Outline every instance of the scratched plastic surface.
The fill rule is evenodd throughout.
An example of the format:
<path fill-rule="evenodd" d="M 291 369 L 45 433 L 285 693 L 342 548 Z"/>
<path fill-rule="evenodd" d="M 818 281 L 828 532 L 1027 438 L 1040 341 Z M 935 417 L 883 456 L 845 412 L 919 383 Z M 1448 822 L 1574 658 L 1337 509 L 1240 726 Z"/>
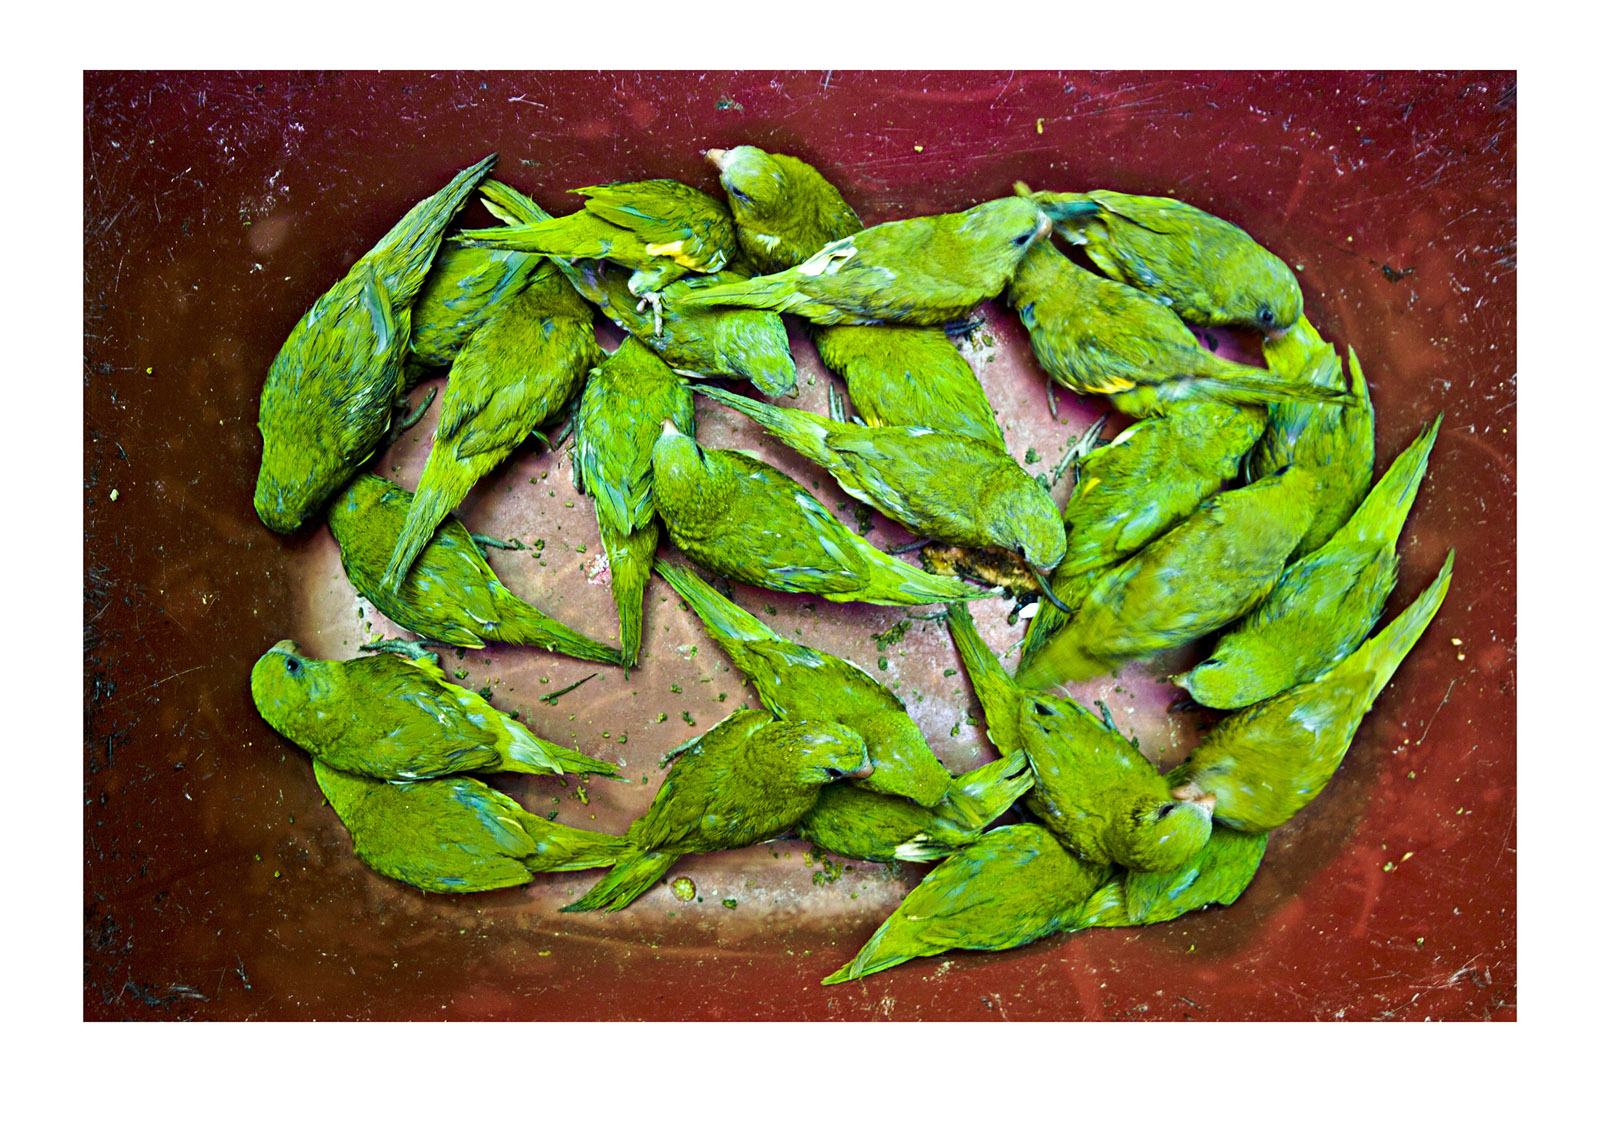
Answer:
<path fill-rule="evenodd" d="M 85 1016 L 90 1018 L 1315 1019 L 1515 1018 L 1515 75 L 1481 74 L 876 74 L 89 74 L 85 86 Z M 328 659 L 393 628 L 352 592 L 325 528 L 287 539 L 269 534 L 252 513 L 259 390 L 269 362 L 299 316 L 412 202 L 488 151 L 501 154 L 496 174 L 562 212 L 566 187 L 666 175 L 717 191 L 700 150 L 747 142 L 812 160 L 871 223 L 963 207 L 1029 185 L 1173 194 L 1239 222 L 1298 269 L 1312 322 L 1341 350 L 1360 353 L 1376 405 L 1379 473 L 1438 410 L 1446 419 L 1407 531 L 1392 613 L 1419 592 L 1455 545 L 1456 577 L 1443 609 L 1359 731 L 1341 770 L 1313 805 L 1273 835 L 1257 880 L 1237 903 L 1152 928 L 1083 932 L 996 954 L 953 952 L 838 987 L 818 983 L 853 954 L 924 869 L 813 859 L 797 840 L 679 861 L 698 894 L 685 903 L 664 886 L 612 916 L 557 914 L 598 872 L 546 876 L 523 888 L 461 898 L 422 894 L 367 871 L 317 790 L 308 760 L 257 718 L 247 680 L 257 655 L 283 636 Z M 619 833 L 656 792 L 659 755 L 754 699 L 718 649 L 656 579 L 647 594 L 645 663 L 628 681 L 612 668 L 550 704 L 539 699 L 598 669 L 574 659 L 494 646 L 443 663 L 545 734 L 624 765 L 630 784 L 501 778 L 533 810 Z M 530 445 L 479 484 L 459 512 L 473 529 L 545 548 L 489 554 L 510 587 L 565 620 L 614 639 L 615 622 L 591 505 L 571 488 L 569 453 Z M 993 755 L 945 629 L 908 611 L 846 605 L 737 587 L 737 598 L 787 636 L 848 656 L 895 686 L 940 756 L 957 772 Z M 991 302 L 967 351 L 1019 458 L 1046 472 L 1100 409 L 1063 394 L 1059 423 L 1046 413 L 1044 379 L 1011 312 Z M 1075 688 L 1084 700 L 1101 699 L 1165 768 L 1182 758 L 1207 716 L 1167 714 L 1178 653 Z M 854 526 L 855 503 L 749 423 L 701 404 L 705 442 L 764 451 Z M 437 416 L 433 411 L 375 466 L 414 487 Z M 827 378 L 798 324 L 791 325 L 804 409 L 823 409 Z M 1021 639 L 1004 599 L 974 604 L 981 633 L 1002 651 Z M 882 546 L 905 536 L 880 516 L 868 536 Z"/>

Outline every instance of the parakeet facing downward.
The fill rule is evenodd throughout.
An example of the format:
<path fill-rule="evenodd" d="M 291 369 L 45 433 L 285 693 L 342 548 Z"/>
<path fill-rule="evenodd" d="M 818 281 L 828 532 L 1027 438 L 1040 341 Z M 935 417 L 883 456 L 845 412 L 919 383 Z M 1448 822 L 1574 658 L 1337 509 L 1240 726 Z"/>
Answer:
<path fill-rule="evenodd" d="M 1016 190 L 1042 209 L 1068 241 L 1083 246 L 1088 257 L 1111 278 L 1144 291 L 1171 307 L 1180 319 L 1193 324 L 1248 326 L 1269 335 L 1281 335 L 1301 317 L 1303 295 L 1290 267 L 1235 225 L 1184 202 L 1166 197 L 1131 195 L 1103 190 L 1086 193 L 1031 192 L 1019 182 Z"/>
<path fill-rule="evenodd" d="M 584 896 L 563 911 L 616 910 L 626 906 L 659 881 L 680 855 L 741 847 L 762 841 L 789 829 L 810 809 L 823 785 L 846 778 L 864 778 L 873 772 L 860 736 L 842 725 L 805 720 L 778 721 L 764 711 L 738 710 L 678 756 L 646 813 L 631 825 L 626 835 L 627 846 L 612 871 Z"/>
<path fill-rule="evenodd" d="M 736 580 L 781 591 L 819 594 L 832 601 L 863 601 L 880 604 L 915 605 L 991 595 L 953 579 L 935 577 L 881 552 L 847 528 L 793 479 L 759 460 L 739 452 L 704 448 L 666 421 L 652 451 L 657 510 L 674 543 L 694 562 Z"/>
<path fill-rule="evenodd" d="M 643 596 L 658 542 L 651 450 L 662 420 L 672 420 L 685 434 L 694 435 L 693 399 L 684 381 L 637 338 L 630 337 L 589 375 L 578 410 L 573 456 L 577 485 L 592 498 L 610 569 L 612 595 L 618 612 L 623 661 L 628 668 L 636 664 L 641 637 Z"/>
<path fill-rule="evenodd" d="M 1018 748 L 1025 751 L 1037 784 L 1023 801 L 1079 857 L 1097 863 L 1116 863 L 1139 871 L 1165 871 L 1181 866 L 1205 845 L 1211 830 L 1209 798 L 1176 799 L 1156 768 L 1123 737 L 1072 699 L 1020 689 L 1004 672 L 994 654 L 980 639 L 968 610 L 952 606 L 948 619 L 952 637 L 981 702 L 989 735 L 1003 756 Z"/>
<path fill-rule="evenodd" d="M 321 791 L 351 835 L 356 855 L 378 873 L 427 891 L 453 893 L 489 890 L 527 883 L 534 874 L 611 866 L 626 843 L 620 837 L 566 826 L 529 813 L 509 797 L 468 775 L 406 782 L 390 782 L 345 772 L 314 758 L 313 765 Z"/>
<path fill-rule="evenodd" d="M 448 367 L 491 310 L 517 294 L 540 265 L 542 257 L 519 252 L 464 247 L 446 242 L 441 246 L 411 312 L 410 362 L 434 368 Z"/>
<path fill-rule="evenodd" d="M 339 545 L 344 570 L 357 591 L 398 625 L 429 640 L 460 647 L 481 648 L 488 641 L 542 647 L 591 661 L 613 664 L 622 662 L 618 650 L 573 630 L 519 598 L 499 581 L 464 525 L 452 517 L 442 523 L 422 551 L 397 593 L 383 588 L 381 578 L 412 504 L 412 494 L 377 476 L 362 473 L 335 499 L 329 509 L 329 528 Z"/>
<path fill-rule="evenodd" d="M 862 222 L 836 189 L 812 166 L 791 156 L 763 151 L 755 146 L 743 145 L 731 148 L 706 150 L 705 157 L 718 169 L 733 217 L 738 240 L 749 262 L 763 275 L 781 272 L 808 259 L 826 244 L 863 230 Z"/>
<path fill-rule="evenodd" d="M 539 738 L 520 723 L 490 706 L 482 697 L 447 681 L 436 664 L 389 653 L 343 661 L 315 661 L 302 656 L 294 642 L 284 639 L 263 655 L 252 670 L 251 689 L 257 710 L 270 726 L 318 759 L 346 772 L 387 780 L 412 780 L 473 771 L 560 774 L 575 772 L 617 776 L 614 766 Z"/>
<path fill-rule="evenodd" d="M 852 961 L 822 980 L 825 986 L 864 977 L 917 957 L 941 953 L 951 949 L 1000 950 L 1024 945 L 1069 926 L 1081 903 L 1098 887 L 1110 870 L 1104 865 L 1090 864 L 1067 852 L 1049 831 L 1036 824 L 1012 824 L 991 831 L 937 865 L 868 940 Z"/>
<path fill-rule="evenodd" d="M 724 304 L 796 313 L 822 325 L 891 323 L 932 326 L 961 317 L 1004 288 L 1025 251 L 1051 227 L 1043 213 L 1022 198 L 1012 197 L 981 204 L 967 211 L 883 223 L 826 245 L 812 257 L 790 269 L 744 282 L 700 289 L 682 301 L 696 305 Z"/>
<path fill-rule="evenodd" d="M 863 737 L 875 772 L 858 786 L 862 789 L 906 797 L 923 806 L 937 806 L 949 792 L 953 781 L 896 695 L 860 668 L 844 659 L 786 640 L 689 571 L 658 561 L 655 568 L 699 617 L 710 634 L 753 683 L 764 707 L 779 718 L 805 718 L 843 723 Z"/>
<path fill-rule="evenodd" d="M 1441 418 L 1437 418 L 1392 465 L 1340 532 L 1318 549 L 1291 563 L 1262 603 L 1218 641 L 1211 657 L 1171 682 L 1186 689 L 1199 702 L 1216 708 L 1237 709 L 1316 677 L 1341 660 L 1368 636 L 1395 584 L 1398 571 L 1397 541 L 1423 477 Z"/>
<path fill-rule="evenodd" d="M 1415 601 L 1357 650 L 1319 678 L 1226 716 L 1168 777 L 1176 796 L 1215 795 L 1215 820 L 1247 833 L 1266 832 L 1290 819 L 1319 794 L 1341 762 L 1362 719 L 1440 607 L 1451 581 L 1454 554 L 1452 549 L 1436 579 Z"/>
<path fill-rule="evenodd" d="M 316 514 L 386 437 L 410 335 L 410 308 L 427 276 L 445 228 L 495 161 L 493 154 L 456 175 L 443 189 L 418 204 L 301 317 L 272 363 L 263 388 L 258 422 L 264 448 L 254 498 L 255 510 L 270 530 L 291 533 Z"/>
<path fill-rule="evenodd" d="M 535 270 L 532 278 L 515 297 L 497 306 L 464 345 L 452 367 L 441 401 L 439 423 L 405 524 L 383 578 L 385 588 L 396 590 L 442 517 L 463 500 L 474 484 L 508 457 L 533 432 L 569 400 L 589 370 L 605 356 L 594 339 L 592 311 L 553 263 L 546 261 Z"/>
<path fill-rule="evenodd" d="M 1077 266 L 1045 239 L 1030 247 L 1011 280 L 1007 300 L 1027 327 L 1036 357 L 1050 377 L 1076 394 L 1106 394 L 1122 412 L 1141 417 L 1161 413 L 1175 403 L 1200 400 L 1233 404 L 1256 404 L 1287 400 L 1343 401 L 1343 391 L 1323 389 L 1275 376 L 1271 371 L 1230 361 L 1203 349 L 1171 309 L 1135 289 Z"/>
<path fill-rule="evenodd" d="M 1061 517 L 1046 489 L 1007 454 L 958 434 L 940 433 L 925 427 L 871 427 L 833 421 L 818 415 L 766 404 L 709 386 L 696 386 L 694 391 L 738 411 L 761 424 L 769 434 L 826 469 L 849 495 L 873 506 L 915 534 L 958 546 L 973 548 L 999 547 L 1019 552 L 1036 570 L 1052 570 L 1065 552 L 1066 538 Z"/>

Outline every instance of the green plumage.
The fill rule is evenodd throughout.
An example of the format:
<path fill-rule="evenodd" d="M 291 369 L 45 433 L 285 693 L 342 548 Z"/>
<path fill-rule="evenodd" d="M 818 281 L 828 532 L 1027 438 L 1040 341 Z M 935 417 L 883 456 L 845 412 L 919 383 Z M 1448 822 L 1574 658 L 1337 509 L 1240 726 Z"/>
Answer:
<path fill-rule="evenodd" d="M 1160 872 L 1123 872 L 1114 876 L 1086 901 L 1073 926 L 1139 926 L 1169 921 L 1188 912 L 1214 905 L 1230 905 L 1242 894 L 1258 870 L 1268 840 L 1267 833 L 1244 833 L 1217 823 L 1202 850 L 1178 869 Z"/>
<path fill-rule="evenodd" d="M 1024 753 L 1019 750 L 1004 758 L 984 764 L 954 779 L 948 798 L 931 809 L 903 797 L 871 791 L 856 783 L 840 783 L 824 787 L 816 804 L 795 828 L 798 835 L 820 850 L 855 859 L 879 861 L 900 860 L 918 862 L 936 860 L 972 843 L 1034 784 Z"/>
<path fill-rule="evenodd" d="M 1196 700 L 1214 708 L 1237 709 L 1319 676 L 1345 657 L 1369 636 L 1396 581 L 1398 570 L 1397 540 L 1423 478 L 1440 423 L 1440 416 L 1395 461 L 1344 526 L 1324 545 L 1289 565 L 1265 600 L 1218 642 L 1210 659 L 1171 681 L 1189 691 Z"/>
<path fill-rule="evenodd" d="M 377 872 L 426 891 L 456 893 L 489 890 L 527 883 L 536 873 L 604 867 L 613 864 L 625 844 L 620 837 L 565 826 L 527 812 L 511 798 L 470 777 L 456 776 L 411 782 L 387 782 L 341 771 L 319 760 L 312 762 L 322 792 L 351 835 L 356 855 Z"/>
<path fill-rule="evenodd" d="M 860 736 L 837 723 L 775 719 L 765 711 L 738 710 L 677 757 L 646 813 L 631 824 L 625 838 L 627 846 L 612 871 L 585 895 L 562 911 L 619 910 L 657 883 L 680 855 L 743 847 L 787 831 L 815 804 L 820 788 L 831 781 L 869 776 L 873 771 Z"/>
<path fill-rule="evenodd" d="M 1368 641 L 1321 677 L 1225 717 L 1168 777 L 1179 796 L 1215 795 L 1215 820 L 1245 832 L 1263 832 L 1283 824 L 1318 795 L 1338 767 L 1363 717 L 1436 613 L 1449 587 L 1455 557 L 1452 549 L 1435 581 L 1408 607 Z"/>
<path fill-rule="evenodd" d="M 1023 799 L 1026 806 L 1083 859 L 1097 863 L 1115 863 L 1140 871 L 1169 870 L 1181 866 L 1204 846 L 1212 828 L 1209 807 L 1200 800 L 1175 798 L 1155 767 L 1121 735 L 1070 698 L 1023 690 L 1007 676 L 978 634 L 968 610 L 952 606 L 948 620 L 952 636 L 982 705 L 989 735 L 1003 755 L 1022 748 L 1034 774 L 1035 786 Z"/>
<path fill-rule="evenodd" d="M 344 569 L 355 589 L 396 624 L 424 638 L 457 647 L 482 648 L 487 641 L 541 647 L 583 659 L 612 664 L 622 662 L 618 650 L 575 631 L 515 595 L 498 580 L 465 526 L 453 517 L 446 518 L 426 544 L 397 592 L 383 588 L 380 580 L 412 505 L 413 495 L 379 477 L 365 473 L 357 477 L 330 505 L 328 525 L 339 545 Z"/>
<path fill-rule="evenodd" d="M 460 239 L 468 245 L 539 253 L 559 258 L 604 258 L 636 271 L 631 293 L 638 295 L 659 290 L 689 271 L 709 274 L 722 270 L 738 251 L 732 217 L 725 205 L 699 190 L 667 178 L 587 187 L 569 190 L 587 197 L 583 211 L 563 217 L 537 216 L 500 229 L 481 229 L 462 232 Z"/>
<path fill-rule="evenodd" d="M 696 386 L 694 391 L 738 411 L 761 424 L 769 434 L 826 469 L 848 495 L 873 506 L 913 533 L 958 547 L 1014 549 L 1037 568 L 1048 572 L 1060 560 L 1066 545 L 1061 517 L 1045 488 L 1005 453 L 961 435 L 937 432 L 925 427 L 871 427 L 839 422 L 811 413 L 766 404 L 712 387 Z"/>
<path fill-rule="evenodd" d="M 813 593 L 834 601 L 863 601 L 880 604 L 913 605 L 988 596 L 955 579 L 935 577 L 887 555 L 844 526 L 824 506 L 791 478 L 761 461 L 739 452 L 704 448 L 669 424 L 655 443 L 652 454 L 658 514 L 675 544 L 694 562 L 733 579 L 779 591 Z"/>
<path fill-rule="evenodd" d="M 572 397 L 587 372 L 605 356 L 594 339 L 592 312 L 554 264 L 543 262 L 520 293 L 492 310 L 455 359 L 441 401 L 439 421 L 407 520 L 382 580 L 385 587 L 396 590 L 435 528 L 483 476 L 496 467 Z"/>
<path fill-rule="evenodd" d="M 1348 403 L 1324 406 L 1307 401 L 1273 405 L 1268 408 L 1266 429 L 1248 464 L 1251 478 L 1264 478 L 1293 463 L 1315 474 L 1323 486 L 1310 527 L 1292 558 L 1305 554 L 1324 544 L 1343 524 L 1364 498 L 1371 483 L 1375 451 L 1373 406 L 1359 361 L 1351 350 Z M 1265 356 L 1275 372 L 1300 382 L 1332 389 L 1345 387 L 1344 371 L 1332 347 L 1302 318 L 1281 340 L 1264 343 Z"/>
<path fill-rule="evenodd" d="M 277 533 L 292 533 L 313 516 L 385 439 L 401 382 L 401 370 L 411 332 L 410 309 L 424 283 L 446 227 L 496 158 L 492 155 L 456 175 L 444 189 L 418 203 L 299 320 L 272 363 L 262 391 L 258 424 L 263 440 L 263 452 L 253 505 L 264 524 Z"/>
<path fill-rule="evenodd" d="M 541 263 L 541 257 L 520 252 L 463 247 L 447 242 L 441 246 L 423 286 L 411 309 L 410 361 L 437 368 L 450 366 L 466 342 L 495 307 L 515 296 L 525 286 Z"/>
<path fill-rule="evenodd" d="M 692 397 L 682 379 L 636 338 L 629 338 L 590 374 L 578 409 L 573 456 L 578 485 L 593 501 L 610 568 L 612 594 L 618 611 L 620 643 L 625 667 L 635 666 L 641 639 L 643 595 L 659 537 L 654 499 L 651 451 L 663 420 L 671 420 L 683 433 L 693 436 L 695 422 Z"/>
<path fill-rule="evenodd" d="M 781 272 L 806 260 L 828 243 L 857 233 L 864 227 L 856 214 L 835 188 L 813 167 L 795 158 L 745 145 L 725 150 L 709 150 L 705 155 L 718 169 L 734 220 L 738 241 L 750 263 L 763 275 Z"/>
<path fill-rule="evenodd" d="M 914 958 L 956 949 L 1001 950 L 1023 945 L 1063 929 L 1108 873 L 1103 865 L 1088 864 L 1067 852 L 1046 829 L 1034 824 L 1015 824 L 993 830 L 937 865 L 878 929 L 851 962 L 823 979 L 823 984 L 836 984 L 869 975 Z"/>
<path fill-rule="evenodd" d="M 1276 376 L 1272 371 L 1229 361 L 1202 348 L 1189 330 L 1169 308 L 1135 289 L 1077 266 L 1045 239 L 1031 247 L 1012 278 L 1006 297 L 1028 330 L 1034 353 L 1049 377 L 1077 394 L 1105 394 L 1120 411 L 1139 417 L 1160 414 L 1176 404 L 1198 400 L 1231 404 L 1256 404 L 1286 400 L 1341 400 L 1343 391 L 1320 389 Z"/>
<path fill-rule="evenodd" d="M 1059 232 L 1072 243 L 1082 245 L 1089 258 L 1111 278 L 1139 289 L 1167 304 L 1180 319 L 1197 325 L 1246 325 L 1264 333 L 1280 333 L 1301 318 L 1303 295 L 1291 269 L 1235 225 L 1184 202 L 1165 197 L 1131 195 L 1103 190 L 1086 193 L 1029 192 L 1019 183 L 1018 190 L 1050 216 Z"/>
<path fill-rule="evenodd" d="M 1132 660 L 1197 639 L 1244 614 L 1268 594 L 1309 523 L 1318 486 L 1315 477 L 1292 466 L 1276 477 L 1213 496 L 1188 518 L 1120 564 L 1099 571 L 1065 626 L 1035 649 L 1017 675 L 1024 687 L 1040 688 L 1086 679 Z"/>
<path fill-rule="evenodd" d="M 270 726 L 321 761 L 343 771 L 386 780 L 411 780 L 475 771 L 553 774 L 590 772 L 616 777 L 614 766 L 542 739 L 471 691 L 447 681 L 436 663 L 387 653 L 344 661 L 314 661 L 301 656 L 293 641 L 280 641 L 256 662 L 250 686 L 257 710 Z"/>
<path fill-rule="evenodd" d="M 989 400 L 967 361 L 942 330 L 936 327 L 864 326 L 814 326 L 813 340 L 823 364 L 844 379 L 854 410 L 869 426 L 920 426 L 973 438 L 1004 454 L 1008 447 Z"/>
<path fill-rule="evenodd" d="M 961 317 L 1002 290 L 1028 246 L 1049 230 L 1049 222 L 1037 208 L 1018 197 L 987 202 L 961 213 L 935 215 L 881 224 L 832 242 L 795 267 L 744 282 L 700 289 L 688 300 L 695 305 L 723 304 L 795 313 L 821 325 L 892 323 L 933 326 Z"/>
<path fill-rule="evenodd" d="M 655 568 L 702 621 L 709 633 L 753 683 L 764 707 L 780 718 L 806 718 L 838 722 L 861 734 L 875 771 L 859 788 L 907 797 L 922 806 L 934 806 L 945 800 L 953 781 L 896 695 L 863 670 L 847 660 L 786 640 L 709 586 L 694 573 L 659 561 Z"/>

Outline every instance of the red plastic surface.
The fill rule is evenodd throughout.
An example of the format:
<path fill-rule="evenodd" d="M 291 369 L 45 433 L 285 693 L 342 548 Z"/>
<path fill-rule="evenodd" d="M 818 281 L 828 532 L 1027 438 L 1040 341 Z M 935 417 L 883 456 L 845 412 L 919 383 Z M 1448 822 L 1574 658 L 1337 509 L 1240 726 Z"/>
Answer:
<path fill-rule="evenodd" d="M 1212 1019 L 1514 1018 L 1516 1012 L 1515 77 L 1512 73 L 877 73 L 88 74 L 85 87 L 85 1016 L 89 1018 Z M 1147 929 L 1088 931 L 997 954 L 954 952 L 838 987 L 818 983 L 851 956 L 921 871 L 859 864 L 833 878 L 795 840 L 680 862 L 700 894 L 681 904 L 664 887 L 612 917 L 554 912 L 598 873 L 544 877 L 525 888 L 461 898 L 421 894 L 367 871 L 317 790 L 307 758 L 260 722 L 247 680 L 256 656 L 287 635 L 321 658 L 343 658 L 386 623 L 355 599 L 325 529 L 283 540 L 261 527 L 250 504 L 261 444 L 254 424 L 267 365 L 302 312 L 415 201 L 487 151 L 501 154 L 496 175 L 562 212 L 566 187 L 666 175 L 718 192 L 701 150 L 745 142 L 816 163 L 870 223 L 966 206 L 1029 185 L 1171 194 L 1236 221 L 1299 270 L 1312 323 L 1343 352 L 1358 351 L 1376 404 L 1379 473 L 1439 410 L 1446 418 L 1406 534 L 1393 611 L 1414 597 L 1456 546 L 1455 582 L 1440 614 L 1382 696 L 1325 794 L 1273 836 L 1256 882 L 1236 904 Z M 626 683 L 612 670 L 550 706 L 537 698 L 595 669 L 577 661 L 495 647 L 444 664 L 552 737 L 629 764 L 629 786 L 505 781 L 533 809 L 620 832 L 655 792 L 658 756 L 749 698 L 719 651 L 655 580 L 647 604 L 646 665 Z M 591 508 L 570 486 L 567 462 L 532 445 L 480 484 L 460 512 L 475 530 L 548 542 L 544 555 L 491 554 L 507 584 L 555 614 L 604 636 L 615 628 Z M 906 614 L 741 590 L 740 599 L 780 631 L 849 655 L 897 687 L 953 770 L 991 756 L 944 629 L 918 621 L 881 653 L 873 640 Z M 1020 458 L 1031 447 L 1047 469 L 1100 407 L 1065 396 L 1060 424 L 1044 412 L 1044 381 L 1009 310 L 982 307 L 994 345 L 970 352 Z M 1166 714 L 1168 660 L 1083 689 L 1107 701 L 1166 767 L 1182 757 L 1197 722 Z M 437 412 L 379 461 L 379 470 L 413 487 Z M 701 407 L 708 443 L 772 450 L 749 425 Z M 825 377 L 796 326 L 803 408 L 820 408 Z M 975 607 L 985 638 L 1005 648 L 1021 634 L 994 600 Z M 848 521 L 853 508 L 818 472 L 799 476 Z M 880 517 L 871 536 L 881 545 L 902 535 Z"/>

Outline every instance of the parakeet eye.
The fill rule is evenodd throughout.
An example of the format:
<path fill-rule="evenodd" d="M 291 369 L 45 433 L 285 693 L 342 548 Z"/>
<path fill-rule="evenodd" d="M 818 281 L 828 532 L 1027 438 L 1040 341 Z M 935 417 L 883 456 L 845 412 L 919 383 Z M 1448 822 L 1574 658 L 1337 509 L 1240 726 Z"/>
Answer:
<path fill-rule="evenodd" d="M 748 202 L 750 198 L 748 194 L 741 190 L 735 187 L 729 186 L 728 190 L 730 195 L 744 202 Z"/>
<path fill-rule="evenodd" d="M 285 656 L 285 670 L 291 674 L 297 674 L 301 668 L 301 664 L 298 658 L 291 656 Z"/>
<path fill-rule="evenodd" d="M 1031 229 L 1029 232 L 1013 239 L 1013 243 L 1017 246 L 1025 246 L 1033 237 L 1033 232 Z"/>
<path fill-rule="evenodd" d="M 1173 811 L 1177 808 L 1176 804 L 1170 803 L 1166 803 L 1159 807 L 1155 814 L 1158 821 L 1164 819 Z"/>
<path fill-rule="evenodd" d="M 1263 305 L 1259 310 L 1257 315 L 1259 323 L 1264 326 L 1270 326 L 1275 324 L 1275 315 L 1269 306 Z"/>

